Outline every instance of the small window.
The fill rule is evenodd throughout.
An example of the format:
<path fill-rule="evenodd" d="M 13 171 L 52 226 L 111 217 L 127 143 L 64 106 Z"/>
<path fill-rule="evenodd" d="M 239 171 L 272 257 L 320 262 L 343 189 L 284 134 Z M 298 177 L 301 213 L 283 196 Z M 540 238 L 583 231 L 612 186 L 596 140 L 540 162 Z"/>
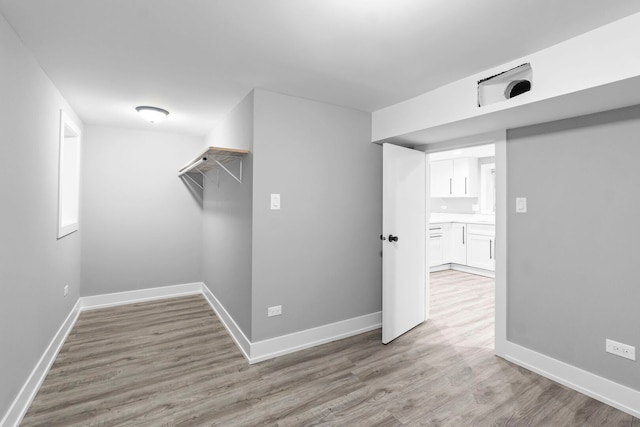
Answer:
<path fill-rule="evenodd" d="M 81 147 L 80 140 L 81 133 L 79 127 L 75 125 L 65 113 L 61 110 L 60 121 L 59 160 L 59 201 L 58 224 L 58 238 L 61 238 L 78 230 L 79 226 L 79 204 L 80 182 L 80 151 Z"/>
<path fill-rule="evenodd" d="M 489 163 L 480 165 L 481 170 L 480 175 L 481 186 L 480 197 L 480 214 L 494 214 L 496 210 L 495 172 L 495 163 Z"/>

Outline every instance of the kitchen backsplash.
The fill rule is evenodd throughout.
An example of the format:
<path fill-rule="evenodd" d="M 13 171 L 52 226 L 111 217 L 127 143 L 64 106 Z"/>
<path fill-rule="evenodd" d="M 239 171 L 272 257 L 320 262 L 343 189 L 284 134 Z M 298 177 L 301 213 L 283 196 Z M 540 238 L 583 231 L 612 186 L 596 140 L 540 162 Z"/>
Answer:
<path fill-rule="evenodd" d="M 479 204 L 479 198 L 431 198 L 430 202 L 431 204 L 431 212 L 436 213 L 452 213 L 471 214 L 480 213 L 473 210 L 474 206 Z"/>

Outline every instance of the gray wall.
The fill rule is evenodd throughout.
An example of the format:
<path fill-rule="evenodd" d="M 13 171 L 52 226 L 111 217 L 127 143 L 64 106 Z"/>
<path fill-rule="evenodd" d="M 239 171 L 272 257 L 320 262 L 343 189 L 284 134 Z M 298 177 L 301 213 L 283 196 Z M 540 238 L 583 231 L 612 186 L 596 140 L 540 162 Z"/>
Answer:
<path fill-rule="evenodd" d="M 58 157 L 60 108 L 64 110 L 77 124 L 81 123 L 34 59 L 26 50 L 4 18 L 0 15 L 0 125 L 1 132 L 0 153 L 0 295 L 0 420 L 4 415 L 78 298 L 80 281 L 80 247 L 84 224 L 81 217 L 79 231 L 57 240 L 58 205 Z M 70 288 L 68 296 L 63 298 L 63 288 L 67 284 Z"/>
<path fill-rule="evenodd" d="M 381 307 L 381 245 L 380 241 L 382 192 L 381 147 L 370 142 L 371 114 L 261 90 L 255 90 L 254 146 L 252 340 L 257 341 L 379 311 Z M 270 193 L 281 193 L 282 210 L 275 211 L 269 209 Z M 267 306 L 283 305 L 283 316 L 267 318 Z"/>
<path fill-rule="evenodd" d="M 216 176 L 215 170 L 208 172 L 209 179 L 205 180 L 202 265 L 204 282 L 222 304 L 248 338 L 251 336 L 251 294 L 252 194 L 253 180 L 252 167 L 253 153 L 243 159 L 243 183 L 239 183 L 226 173 L 221 170 L 219 186 L 215 184 Z M 250 93 L 223 121 L 206 139 L 209 146 L 253 150 L 253 93 Z M 237 170 L 235 164 L 229 167 Z"/>
<path fill-rule="evenodd" d="M 640 207 L 640 168 L 637 163 L 640 158 L 640 106 L 613 111 L 509 131 L 507 149 L 509 207 L 516 197 L 528 197 L 528 214 L 517 214 L 510 209 L 508 216 L 508 340 L 640 391 L 640 371 L 638 363 L 605 353 L 605 337 L 640 348 L 640 311 L 637 306 L 640 296 L 637 262 L 640 251 L 640 223 L 637 218 Z"/>
<path fill-rule="evenodd" d="M 82 296 L 133 290 L 201 281 L 201 234 L 202 230 L 201 195 L 192 192 L 188 184 L 177 177 L 177 170 L 203 150 L 203 139 L 189 136 L 87 125 L 84 134 L 83 180 L 84 184 L 82 210 L 83 227 Z"/>

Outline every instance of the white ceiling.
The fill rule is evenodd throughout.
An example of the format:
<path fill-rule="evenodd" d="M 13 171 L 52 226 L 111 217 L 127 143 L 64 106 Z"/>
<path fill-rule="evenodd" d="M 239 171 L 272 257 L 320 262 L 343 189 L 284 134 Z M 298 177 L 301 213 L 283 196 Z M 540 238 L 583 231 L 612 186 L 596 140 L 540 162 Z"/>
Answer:
<path fill-rule="evenodd" d="M 203 136 L 254 87 L 261 88 L 372 112 L 462 78 L 539 50 L 640 10 L 640 1 L 631 0 L 403 0 L 0 0 L 0 10 L 62 93 L 85 123 L 167 131 Z M 167 109 L 172 113 L 163 124 L 151 125 L 142 121 L 133 109 L 139 105 L 151 105 Z"/>

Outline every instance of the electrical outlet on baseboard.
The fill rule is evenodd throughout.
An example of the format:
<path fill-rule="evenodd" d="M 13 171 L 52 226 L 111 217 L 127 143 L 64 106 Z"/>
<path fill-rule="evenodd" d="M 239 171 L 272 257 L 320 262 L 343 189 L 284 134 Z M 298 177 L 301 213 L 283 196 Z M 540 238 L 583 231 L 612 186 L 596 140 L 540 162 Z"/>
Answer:
<path fill-rule="evenodd" d="M 606 339 L 606 352 L 625 358 L 636 361 L 635 354 L 635 347 L 608 339 Z"/>
<path fill-rule="evenodd" d="M 282 314 L 282 307 L 283 306 L 280 305 L 276 306 L 268 307 L 268 317 L 270 317 L 277 316 Z"/>
<path fill-rule="evenodd" d="M 63 289 L 63 295 L 65 298 L 68 294 L 69 289 L 69 285 L 65 285 Z"/>

